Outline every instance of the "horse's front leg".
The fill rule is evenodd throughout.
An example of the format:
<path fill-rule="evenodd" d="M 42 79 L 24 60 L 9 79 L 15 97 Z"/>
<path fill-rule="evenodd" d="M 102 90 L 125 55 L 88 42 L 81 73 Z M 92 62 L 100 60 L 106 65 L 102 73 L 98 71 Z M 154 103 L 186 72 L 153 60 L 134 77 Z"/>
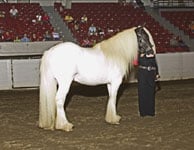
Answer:
<path fill-rule="evenodd" d="M 73 130 L 73 124 L 72 124 L 67 120 L 66 113 L 64 109 L 64 105 L 67 94 L 70 88 L 70 86 L 71 82 L 65 82 L 63 81 L 59 83 L 59 87 L 56 95 L 56 108 L 57 106 L 56 123 L 55 128 L 57 129 L 64 130 L 68 132 Z"/>
<path fill-rule="evenodd" d="M 116 105 L 117 93 L 121 83 L 121 81 L 116 81 L 118 82 L 112 83 L 107 85 L 109 94 L 109 97 L 107 107 L 105 119 L 108 123 L 115 124 L 119 124 L 119 122 L 121 118 L 119 115 L 117 115 L 116 109 Z"/>

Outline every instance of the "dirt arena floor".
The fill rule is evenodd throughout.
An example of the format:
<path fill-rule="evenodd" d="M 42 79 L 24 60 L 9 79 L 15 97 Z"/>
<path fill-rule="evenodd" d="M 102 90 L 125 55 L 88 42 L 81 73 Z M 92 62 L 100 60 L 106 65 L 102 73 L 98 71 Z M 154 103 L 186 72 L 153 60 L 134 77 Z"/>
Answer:
<path fill-rule="evenodd" d="M 118 106 L 118 113 L 123 117 L 119 125 L 111 125 L 106 123 L 104 119 L 105 111 L 107 100 L 107 92 L 105 86 L 92 87 L 80 86 L 72 86 L 68 99 L 68 104 L 66 108 L 68 117 L 75 127 L 72 132 L 66 132 L 57 130 L 51 131 L 41 129 L 37 127 L 38 117 L 38 89 L 0 91 L 0 150 L 194 150 L 194 80 L 184 80 L 180 81 L 161 82 L 162 89 L 156 93 L 156 117 L 140 117 L 138 112 L 137 93 L 137 84 L 125 84 L 120 88 Z"/>

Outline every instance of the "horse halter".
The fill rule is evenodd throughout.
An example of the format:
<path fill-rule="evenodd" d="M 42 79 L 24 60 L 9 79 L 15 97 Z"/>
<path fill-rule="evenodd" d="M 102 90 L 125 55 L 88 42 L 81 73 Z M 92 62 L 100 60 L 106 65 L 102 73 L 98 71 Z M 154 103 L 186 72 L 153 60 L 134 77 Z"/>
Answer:
<path fill-rule="evenodd" d="M 141 54 L 145 54 L 147 55 L 151 54 L 154 54 L 154 50 L 152 49 L 153 45 L 150 44 L 152 43 L 150 43 L 148 34 L 146 33 L 142 26 L 140 26 L 135 29 L 135 30 L 137 37 L 139 50 L 137 51 Z"/>

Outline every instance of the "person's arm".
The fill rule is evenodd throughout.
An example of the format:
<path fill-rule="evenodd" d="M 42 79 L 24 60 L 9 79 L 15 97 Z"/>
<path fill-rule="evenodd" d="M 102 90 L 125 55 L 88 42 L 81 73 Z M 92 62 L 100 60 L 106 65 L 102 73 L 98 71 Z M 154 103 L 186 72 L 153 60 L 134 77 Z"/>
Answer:
<path fill-rule="evenodd" d="M 156 81 L 159 77 L 160 78 L 158 67 L 157 61 L 155 56 L 155 61 L 156 73 Z"/>

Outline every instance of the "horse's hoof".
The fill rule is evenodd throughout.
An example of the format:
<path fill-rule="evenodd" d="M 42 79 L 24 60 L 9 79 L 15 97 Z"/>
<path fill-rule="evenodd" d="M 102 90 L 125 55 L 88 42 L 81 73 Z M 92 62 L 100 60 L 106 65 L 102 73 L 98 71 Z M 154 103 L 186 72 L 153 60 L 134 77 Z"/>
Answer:
<path fill-rule="evenodd" d="M 56 127 L 56 129 L 62 130 L 68 132 L 73 131 L 73 127 L 74 127 L 72 123 L 67 123 L 65 124 L 61 127 Z"/>
<path fill-rule="evenodd" d="M 121 123 L 119 122 L 121 118 L 121 116 L 117 115 L 115 117 L 109 118 L 107 116 L 105 120 L 107 120 L 105 121 L 111 124 L 113 124 L 117 125 Z"/>
<path fill-rule="evenodd" d="M 74 127 L 72 123 L 67 123 L 66 125 L 65 123 L 64 130 L 67 132 L 73 131 L 73 127 Z"/>
<path fill-rule="evenodd" d="M 38 127 L 43 129 L 46 130 L 54 130 L 54 126 L 53 125 L 51 126 L 43 126 L 40 122 L 38 126 Z"/>

